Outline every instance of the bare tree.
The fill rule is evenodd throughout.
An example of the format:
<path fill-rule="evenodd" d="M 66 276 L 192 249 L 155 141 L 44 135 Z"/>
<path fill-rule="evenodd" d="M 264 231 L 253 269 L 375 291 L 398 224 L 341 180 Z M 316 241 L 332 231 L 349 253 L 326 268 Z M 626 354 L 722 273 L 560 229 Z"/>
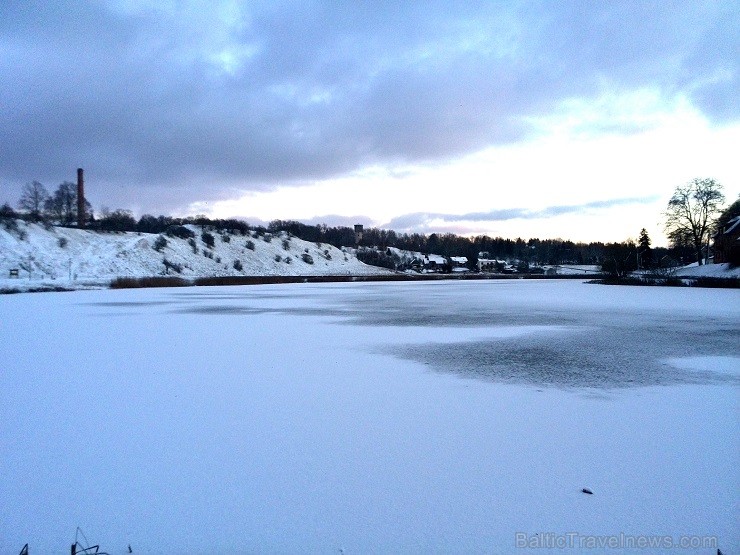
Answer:
<path fill-rule="evenodd" d="M 52 218 L 62 225 L 68 225 L 72 223 L 76 220 L 77 212 L 77 193 L 75 184 L 64 181 L 57 189 L 52 196 L 48 198 L 45 204 L 45 208 Z"/>
<path fill-rule="evenodd" d="M 702 253 L 706 247 L 708 257 L 708 245 L 714 221 L 719 213 L 725 198 L 722 192 L 722 185 L 712 179 L 705 179 L 695 178 L 686 184 L 677 186 L 665 212 L 666 221 L 665 228 L 669 238 L 674 243 L 680 243 L 689 240 L 693 246 L 698 264 L 702 265 L 703 261 Z"/>
<path fill-rule="evenodd" d="M 42 211 L 49 196 L 48 192 L 43 184 L 37 181 L 33 181 L 24 185 L 18 205 L 20 209 L 28 211 L 33 220 L 38 221 L 41 219 Z"/>

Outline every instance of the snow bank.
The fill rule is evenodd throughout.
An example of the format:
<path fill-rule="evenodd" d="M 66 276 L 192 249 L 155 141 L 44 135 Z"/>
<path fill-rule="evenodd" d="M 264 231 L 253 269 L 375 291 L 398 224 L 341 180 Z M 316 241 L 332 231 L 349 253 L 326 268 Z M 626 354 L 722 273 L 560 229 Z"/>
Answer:
<path fill-rule="evenodd" d="M 694 263 L 677 269 L 675 275 L 678 277 L 705 277 L 728 278 L 740 278 L 740 266 L 732 267 L 729 263 L 713 264 L 707 264 L 699 266 L 697 263 Z"/>
<path fill-rule="evenodd" d="M 310 243 L 284 234 L 277 234 L 268 238 L 237 234 L 229 235 L 211 231 L 216 243 L 211 249 L 202 241 L 200 229 L 193 225 L 195 247 L 186 239 L 165 236 L 167 244 L 159 252 L 153 248 L 160 235 L 133 232 L 109 233 L 58 227 L 46 227 L 16 219 L 17 231 L 0 226 L 0 289 L 26 289 L 45 286 L 77 288 L 94 287 L 118 277 L 143 277 L 167 274 L 189 278 L 218 276 L 327 275 L 365 275 L 388 274 L 387 270 L 363 264 L 354 255 L 327 244 Z M 10 269 L 18 269 L 19 279 L 9 279 Z M 164 259 L 171 265 L 165 268 Z"/>

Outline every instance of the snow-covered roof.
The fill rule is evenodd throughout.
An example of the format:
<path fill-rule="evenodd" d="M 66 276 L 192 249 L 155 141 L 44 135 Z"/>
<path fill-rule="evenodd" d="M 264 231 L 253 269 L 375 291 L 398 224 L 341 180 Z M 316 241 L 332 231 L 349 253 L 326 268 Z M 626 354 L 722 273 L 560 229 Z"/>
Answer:
<path fill-rule="evenodd" d="M 429 254 L 425 256 L 425 258 L 428 262 L 433 262 L 441 265 L 446 263 L 446 260 L 444 256 L 433 254 Z"/>
<path fill-rule="evenodd" d="M 726 235 L 731 234 L 736 231 L 740 230 L 740 216 L 737 216 L 729 220 L 723 233 Z"/>

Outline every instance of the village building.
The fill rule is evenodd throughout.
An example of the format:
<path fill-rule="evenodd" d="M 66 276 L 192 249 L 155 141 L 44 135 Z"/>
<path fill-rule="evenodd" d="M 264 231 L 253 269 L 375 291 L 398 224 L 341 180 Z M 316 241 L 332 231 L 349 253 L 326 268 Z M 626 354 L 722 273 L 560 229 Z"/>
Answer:
<path fill-rule="evenodd" d="M 728 221 L 726 225 L 714 236 L 714 263 L 725 263 L 740 264 L 740 216 L 736 216 Z"/>

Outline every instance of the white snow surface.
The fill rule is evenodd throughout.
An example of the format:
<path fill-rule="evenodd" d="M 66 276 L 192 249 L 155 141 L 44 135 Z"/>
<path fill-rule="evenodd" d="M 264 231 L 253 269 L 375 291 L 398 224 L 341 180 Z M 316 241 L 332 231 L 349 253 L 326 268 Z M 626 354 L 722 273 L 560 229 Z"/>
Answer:
<path fill-rule="evenodd" d="M 106 290 L 0 296 L 0 553 L 17 553 L 28 542 L 31 553 L 67 553 L 78 525 L 89 540 L 110 554 L 137 553 L 600 553 L 582 542 L 664 537 L 674 549 L 612 549 L 613 553 L 740 553 L 740 432 L 737 364 L 740 359 L 740 299 L 736 290 L 601 286 L 572 281 L 508 280 L 468 282 L 306 284 L 135 290 Z M 536 548 L 538 539 L 575 542 L 571 549 Z M 675 549 L 679 541 L 703 542 L 687 549 Z M 515 549 L 522 536 L 532 549 Z"/>
<path fill-rule="evenodd" d="M 224 242 L 219 233 L 211 231 L 215 238 L 215 247 L 208 250 L 201 238 L 201 229 L 197 226 L 191 226 L 195 234 L 197 254 L 185 238 L 166 237 L 167 245 L 161 252 L 153 250 L 153 244 L 160 235 L 132 232 L 108 233 L 59 227 L 46 228 L 41 225 L 17 220 L 18 229 L 24 236 L 0 226 L 0 288 L 17 289 L 21 290 L 42 285 L 55 285 L 72 288 L 80 288 L 108 283 L 116 277 L 143 277 L 161 275 L 165 270 L 163 259 L 182 266 L 181 275 L 169 270 L 169 275 L 180 275 L 185 278 L 241 275 L 258 276 L 281 275 L 364 275 L 388 274 L 387 270 L 362 263 L 351 253 L 346 253 L 330 245 L 307 242 L 294 237 L 289 239 L 289 251 L 282 248 L 286 234 L 274 235 L 269 243 L 260 237 L 230 235 L 230 242 Z M 19 269 L 19 279 L 9 279 L 10 269 Z M 241 271 L 234 269 L 234 260 L 239 260 L 243 267 Z M 304 253 L 311 257 L 313 264 L 303 261 Z M 246 247 L 247 241 L 254 242 L 254 251 Z M 213 258 L 205 257 L 204 253 L 211 253 Z M 67 243 L 60 247 L 60 240 Z"/>
<path fill-rule="evenodd" d="M 694 263 L 677 269 L 675 275 L 678 277 L 709 277 L 732 278 L 740 278 L 740 266 L 732 266 L 728 263 L 712 264 L 704 264 L 700 266 L 696 263 Z"/>

